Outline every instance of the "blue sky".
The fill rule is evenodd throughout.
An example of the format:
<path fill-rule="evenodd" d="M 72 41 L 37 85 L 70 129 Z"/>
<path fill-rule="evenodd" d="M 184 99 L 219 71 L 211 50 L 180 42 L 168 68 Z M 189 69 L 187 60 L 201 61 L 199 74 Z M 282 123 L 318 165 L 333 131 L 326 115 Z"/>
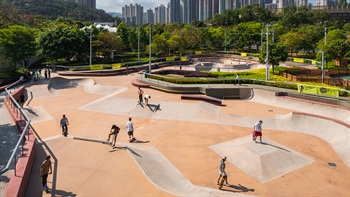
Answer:
<path fill-rule="evenodd" d="M 152 8 L 154 11 L 154 7 L 158 6 L 158 5 L 162 4 L 166 5 L 169 1 L 170 0 L 97 0 L 96 3 L 97 10 L 98 9 L 102 9 L 106 11 L 107 12 L 122 12 L 122 7 L 126 6 L 124 5 L 137 4 L 135 3 L 142 5 L 144 9 L 144 13 L 147 9 Z"/>

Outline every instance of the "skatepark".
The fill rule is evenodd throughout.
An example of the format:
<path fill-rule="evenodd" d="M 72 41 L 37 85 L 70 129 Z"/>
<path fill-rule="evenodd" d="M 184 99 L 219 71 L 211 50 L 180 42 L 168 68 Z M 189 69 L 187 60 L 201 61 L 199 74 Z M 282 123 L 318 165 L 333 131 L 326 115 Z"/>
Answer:
<path fill-rule="evenodd" d="M 199 100 L 182 100 L 180 94 L 172 94 L 149 88 L 142 88 L 150 97 L 150 107 L 138 104 L 137 88 L 130 81 L 140 76 L 134 72 L 128 75 L 109 77 L 63 77 L 53 74 L 53 78 L 30 83 L 26 85 L 27 101 L 24 108 L 31 120 L 38 140 L 37 152 L 25 196 L 192 196 L 350 196 L 350 135 L 349 131 L 350 109 L 285 97 L 276 97 L 273 91 L 253 88 L 254 94 L 250 99 L 240 100 L 223 100 L 225 106 L 219 106 Z M 53 174 L 49 176 L 49 195 L 42 191 L 38 168 L 47 154 L 51 154 L 53 163 Z M 226 169 L 230 186 L 218 191 L 216 183 L 220 159 L 227 155 Z M 263 120 L 263 143 L 254 143 L 251 139 L 252 127 L 258 120 Z M 117 124 L 121 129 L 117 139 L 117 147 L 113 148 L 104 142 L 113 124 Z M 133 120 L 137 142 L 129 143 L 125 126 L 130 116 Z M 64 113 L 70 121 L 68 137 L 62 137 L 59 121 Z M 160 109 L 154 110 L 153 105 L 159 105 Z M 250 88 L 244 85 L 236 88 Z M 336 168 L 327 164 L 336 164 Z"/>

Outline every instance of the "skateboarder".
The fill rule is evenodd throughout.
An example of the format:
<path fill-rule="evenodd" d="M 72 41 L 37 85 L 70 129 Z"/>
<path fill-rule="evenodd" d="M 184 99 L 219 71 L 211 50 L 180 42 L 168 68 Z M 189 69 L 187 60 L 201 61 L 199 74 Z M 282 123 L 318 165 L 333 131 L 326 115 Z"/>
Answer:
<path fill-rule="evenodd" d="M 152 96 L 146 95 L 144 96 L 145 102 L 145 104 L 148 105 L 148 102 L 151 97 Z"/>
<path fill-rule="evenodd" d="M 62 128 L 62 134 L 66 137 L 67 137 L 68 131 L 68 127 L 69 123 L 68 120 L 64 114 L 63 117 L 60 121 L 60 125 Z"/>
<path fill-rule="evenodd" d="M 133 127 L 132 118 L 129 118 L 129 120 L 126 124 L 126 128 L 129 138 L 129 142 L 131 142 L 135 140 L 135 138 L 133 136 L 133 131 L 134 131 Z"/>
<path fill-rule="evenodd" d="M 118 126 L 114 125 L 113 125 L 108 136 L 107 141 L 111 140 L 110 139 L 110 136 L 113 135 L 111 146 L 114 147 L 115 147 L 115 145 L 118 133 L 119 133 L 120 129 Z"/>
<path fill-rule="evenodd" d="M 49 191 L 49 187 L 48 189 L 47 182 L 48 174 L 52 174 L 52 170 L 51 161 L 51 157 L 52 156 L 48 155 L 41 165 L 40 168 L 40 177 L 42 177 L 42 185 L 43 189 L 47 194 Z"/>
<path fill-rule="evenodd" d="M 139 102 L 141 105 L 143 102 L 143 96 L 144 92 L 139 86 L 138 88 Z"/>
<path fill-rule="evenodd" d="M 253 130 L 253 142 L 254 140 L 256 144 L 257 143 L 256 139 L 258 135 L 260 138 L 260 144 L 262 141 L 262 125 L 263 121 L 262 120 L 258 120 L 260 121 L 256 123 L 253 128 L 254 132 Z"/>
<path fill-rule="evenodd" d="M 217 185 L 221 184 L 220 183 L 220 179 L 226 177 L 225 180 L 226 183 L 225 186 L 230 186 L 230 184 L 228 184 L 228 180 L 227 175 L 225 171 L 225 162 L 227 158 L 225 155 L 221 160 L 220 163 L 219 173 L 219 177 L 217 181 Z"/>

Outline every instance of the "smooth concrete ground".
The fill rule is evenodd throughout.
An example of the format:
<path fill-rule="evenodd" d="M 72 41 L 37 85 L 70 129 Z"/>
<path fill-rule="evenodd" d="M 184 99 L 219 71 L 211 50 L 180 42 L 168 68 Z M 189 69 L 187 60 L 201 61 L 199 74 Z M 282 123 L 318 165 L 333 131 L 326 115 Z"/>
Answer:
<path fill-rule="evenodd" d="M 225 101 L 226 107 L 217 107 L 198 101 L 181 100 L 179 95 L 166 93 L 151 89 L 144 89 L 145 94 L 151 95 L 151 103 L 162 103 L 160 112 L 152 112 L 150 108 L 137 105 L 137 88 L 130 84 L 137 74 L 125 76 L 93 78 L 97 84 L 108 86 L 108 94 L 94 94 L 80 85 L 54 90 L 48 88 L 49 79 L 45 83 L 37 82 L 27 87 L 29 98 L 26 108 L 33 121 L 33 125 L 40 141 L 37 145 L 38 150 L 28 186 L 26 196 L 171 196 L 210 196 L 229 195 L 280 196 L 350 196 L 350 170 L 331 146 L 324 139 L 300 132 L 288 132 L 280 130 L 264 129 L 263 133 L 265 137 L 314 161 L 309 164 L 262 184 L 228 159 L 226 169 L 231 187 L 224 187 L 225 192 L 217 190 L 216 182 L 221 155 L 214 151 L 209 147 L 251 135 L 253 124 L 249 127 L 230 124 L 230 122 L 241 121 L 240 117 L 252 120 L 276 119 L 276 115 L 288 114 L 294 110 L 258 103 L 253 101 L 233 100 Z M 49 187 L 53 189 L 50 194 L 42 193 L 39 174 L 39 167 L 46 154 L 52 155 L 54 171 L 49 177 Z M 122 128 L 117 140 L 117 148 L 112 148 L 105 144 L 71 139 L 72 136 L 82 136 L 101 140 L 105 140 L 112 124 L 117 124 Z M 124 127 L 129 117 L 133 118 L 135 133 L 138 143 L 130 144 Z M 62 137 L 59 121 L 64 113 L 70 121 L 68 138 Z M 197 187 L 190 191 L 179 183 L 173 181 L 164 173 L 156 173 L 163 170 L 173 173 L 182 181 Z M 144 161 L 153 155 L 155 159 L 163 158 L 164 166 L 151 168 Z M 235 118 L 225 120 L 226 124 L 213 123 L 209 120 L 228 114 Z M 174 118 L 164 112 L 171 113 L 186 105 L 182 113 L 174 113 Z M 328 167 L 327 162 L 335 162 L 338 167 Z M 147 147 L 154 148 L 159 152 L 147 152 Z M 168 184 L 157 183 L 156 180 L 168 180 Z M 126 109 L 133 107 L 133 114 Z M 101 104 L 100 108 L 96 108 L 95 103 Z M 184 120 L 179 114 L 189 118 Z M 252 142 L 251 146 L 261 145 Z M 200 111 L 195 107 L 201 105 Z M 192 116 L 197 117 L 191 122 Z"/>

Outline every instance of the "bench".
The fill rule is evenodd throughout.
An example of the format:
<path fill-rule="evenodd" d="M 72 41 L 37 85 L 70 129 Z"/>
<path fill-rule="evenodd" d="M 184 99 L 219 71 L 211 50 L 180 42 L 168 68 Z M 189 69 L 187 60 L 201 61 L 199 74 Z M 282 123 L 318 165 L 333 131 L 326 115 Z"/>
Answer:
<path fill-rule="evenodd" d="M 207 102 L 213 104 L 221 106 L 225 106 L 227 105 L 223 104 L 221 99 L 216 98 L 204 95 L 183 95 L 182 94 L 181 99 L 198 100 L 202 100 Z"/>

